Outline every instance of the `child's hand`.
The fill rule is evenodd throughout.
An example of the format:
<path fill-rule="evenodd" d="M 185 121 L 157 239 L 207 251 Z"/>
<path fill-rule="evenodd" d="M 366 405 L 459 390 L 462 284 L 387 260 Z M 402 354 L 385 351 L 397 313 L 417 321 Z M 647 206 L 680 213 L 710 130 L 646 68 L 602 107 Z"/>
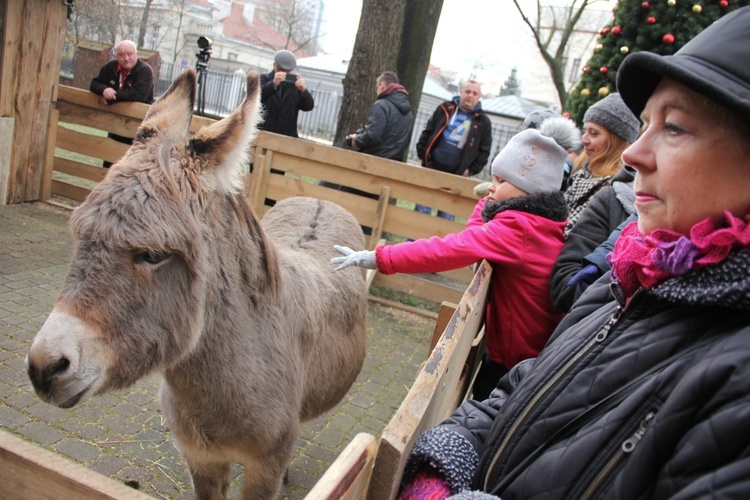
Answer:
<path fill-rule="evenodd" d="M 344 255 L 343 257 L 335 257 L 331 259 L 331 263 L 340 265 L 334 269 L 337 271 L 353 265 L 359 267 L 370 269 L 377 269 L 376 259 L 374 251 L 363 250 L 361 251 L 355 251 L 345 246 L 334 245 L 334 249 Z"/>

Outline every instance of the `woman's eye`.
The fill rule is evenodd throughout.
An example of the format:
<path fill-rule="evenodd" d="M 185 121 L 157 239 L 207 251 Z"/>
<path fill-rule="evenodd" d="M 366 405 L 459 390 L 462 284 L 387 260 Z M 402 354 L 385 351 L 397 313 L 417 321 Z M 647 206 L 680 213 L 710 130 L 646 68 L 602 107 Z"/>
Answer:
<path fill-rule="evenodd" d="M 670 122 L 665 122 L 664 127 L 667 131 L 673 134 L 677 133 L 682 132 L 682 128 Z"/>
<path fill-rule="evenodd" d="M 169 254 L 159 252 L 145 251 L 147 252 L 142 252 L 136 255 L 134 261 L 136 264 L 145 263 L 152 265 L 158 264 L 169 258 Z"/>

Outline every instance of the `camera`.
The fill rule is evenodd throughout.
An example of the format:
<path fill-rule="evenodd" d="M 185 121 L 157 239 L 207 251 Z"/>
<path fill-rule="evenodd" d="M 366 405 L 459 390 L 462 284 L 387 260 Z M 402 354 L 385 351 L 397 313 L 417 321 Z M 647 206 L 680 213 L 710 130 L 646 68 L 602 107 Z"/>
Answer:
<path fill-rule="evenodd" d="M 294 74 L 288 73 L 287 73 L 285 78 L 282 83 L 283 83 L 290 86 L 294 86 L 297 80 L 298 76 Z"/>
<path fill-rule="evenodd" d="M 198 69 L 206 68 L 209 60 L 211 56 L 212 42 L 210 38 L 204 36 L 200 36 L 197 41 L 198 46 L 201 50 L 196 55 L 198 60 L 196 65 Z"/>
<path fill-rule="evenodd" d="M 210 49 L 212 46 L 212 40 L 209 38 L 204 36 L 200 36 L 197 41 L 199 48 L 204 49 Z"/>

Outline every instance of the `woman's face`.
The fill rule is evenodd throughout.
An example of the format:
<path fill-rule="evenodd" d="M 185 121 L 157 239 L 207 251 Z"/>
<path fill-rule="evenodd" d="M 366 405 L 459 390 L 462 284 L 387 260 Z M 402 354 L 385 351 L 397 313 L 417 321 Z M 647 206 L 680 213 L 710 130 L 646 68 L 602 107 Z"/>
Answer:
<path fill-rule="evenodd" d="M 639 214 L 639 229 L 644 234 L 649 234 L 656 229 L 667 229 L 686 235 L 695 224 L 709 217 L 720 224 L 725 210 L 739 217 L 743 217 L 750 212 L 750 139 L 742 136 L 738 130 L 720 124 L 717 120 L 715 106 L 707 102 L 705 97 L 670 79 L 663 78 L 649 99 L 641 117 L 644 124 L 640 138 L 622 153 L 623 162 L 638 170 L 634 186 L 636 196 L 635 205 Z"/>
<path fill-rule="evenodd" d="M 490 198 L 496 201 L 503 201 L 511 198 L 525 196 L 529 194 L 512 184 L 504 180 L 497 176 L 493 175 L 493 180 L 488 189 Z"/>
<path fill-rule="evenodd" d="M 582 137 L 583 146 L 588 158 L 593 159 L 605 153 L 607 150 L 609 143 L 610 132 L 602 126 L 593 122 L 584 122 L 584 133 Z"/>

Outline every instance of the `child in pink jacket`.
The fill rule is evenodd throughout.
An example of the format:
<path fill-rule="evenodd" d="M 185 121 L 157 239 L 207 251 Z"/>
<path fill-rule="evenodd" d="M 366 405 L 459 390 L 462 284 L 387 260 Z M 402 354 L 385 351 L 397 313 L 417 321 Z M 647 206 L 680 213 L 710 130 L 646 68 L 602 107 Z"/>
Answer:
<path fill-rule="evenodd" d="M 501 377 L 521 360 L 537 356 L 563 315 L 554 310 L 549 299 L 549 280 L 553 266 L 563 246 L 567 212 L 565 201 L 560 191 L 567 152 L 580 148 L 580 132 L 572 121 L 561 117 L 546 119 L 538 129 L 524 130 L 512 138 L 492 162 L 493 180 L 489 188 L 489 195 L 479 200 L 464 230 L 444 237 L 434 237 L 391 245 L 379 245 L 375 251 L 354 251 L 346 247 L 334 246 L 344 256 L 331 259 L 337 270 L 353 265 L 378 270 L 384 274 L 440 272 L 468 266 L 485 259 L 493 266 L 486 316 L 485 336 L 486 346 L 482 364 L 472 389 L 474 399 L 485 400 Z"/>

